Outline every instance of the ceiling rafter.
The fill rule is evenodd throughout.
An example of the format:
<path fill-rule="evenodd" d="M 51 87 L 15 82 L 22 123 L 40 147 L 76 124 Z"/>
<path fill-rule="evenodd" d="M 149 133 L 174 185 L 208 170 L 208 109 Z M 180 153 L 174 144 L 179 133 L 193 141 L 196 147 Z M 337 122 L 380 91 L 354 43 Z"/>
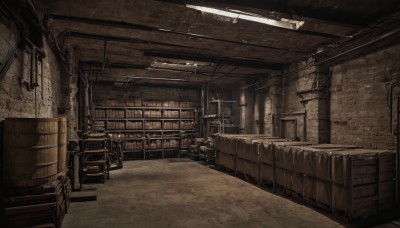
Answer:
<path fill-rule="evenodd" d="M 182 73 L 186 73 L 195 75 L 199 75 L 208 77 L 219 76 L 239 78 L 257 78 L 261 77 L 266 74 L 264 73 L 250 74 L 241 74 L 229 72 L 214 72 L 210 72 L 194 71 L 166 68 L 150 67 L 143 65 L 137 65 L 126 63 L 110 63 L 105 66 L 105 69 L 125 69 L 146 70 L 150 70 L 170 72 Z M 99 61 L 80 61 L 80 66 L 81 66 L 86 69 L 90 70 L 91 69 L 101 69 L 101 64 L 103 64 Z"/>
<path fill-rule="evenodd" d="M 172 44 L 161 42 L 152 41 L 133 38 L 124 37 L 118 36 L 98 35 L 98 34 L 85 33 L 74 31 L 65 31 L 58 37 L 64 37 L 62 38 L 69 37 L 75 37 L 87 39 L 112 41 L 128 43 L 135 44 L 140 44 L 157 45 L 171 47 L 180 48 L 184 48 L 197 49 L 190 46 Z"/>
<path fill-rule="evenodd" d="M 147 26 L 129 23 L 121 21 L 114 21 L 98 19 L 85 18 L 69 16 L 57 15 L 52 14 L 48 14 L 44 16 L 48 21 L 51 17 L 52 20 L 61 20 L 88 24 L 104 26 L 115 27 L 129 29 L 144 31 L 154 32 L 158 32 L 184 36 L 207 40 L 217 41 L 226 43 L 237 44 L 250 47 L 262 48 L 272 50 L 288 52 L 293 53 L 304 56 L 304 57 L 310 53 L 296 51 L 284 48 L 280 48 L 252 43 L 240 41 L 230 40 L 218 38 L 213 37 L 204 35 L 190 33 L 180 32 Z"/>

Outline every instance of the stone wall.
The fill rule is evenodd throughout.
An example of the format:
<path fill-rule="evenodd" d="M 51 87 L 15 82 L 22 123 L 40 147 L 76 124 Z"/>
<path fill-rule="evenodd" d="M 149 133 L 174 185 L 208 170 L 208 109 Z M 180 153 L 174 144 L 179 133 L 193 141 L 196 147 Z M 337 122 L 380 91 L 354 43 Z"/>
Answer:
<path fill-rule="evenodd" d="M 97 82 L 93 82 L 92 87 L 92 98 L 94 102 L 98 101 L 117 100 L 136 100 L 134 99 L 143 100 L 166 101 L 185 101 L 198 102 L 198 106 L 200 106 L 201 92 L 200 88 L 198 89 L 167 87 L 151 86 L 139 85 L 131 83 L 129 84 L 123 83 Z"/>
<path fill-rule="evenodd" d="M 28 91 L 27 87 L 29 79 L 31 65 L 30 60 L 31 51 L 27 47 L 25 50 L 17 49 L 15 58 L 9 70 L 0 81 L 0 118 L 13 117 L 54 117 L 58 115 L 57 109 L 60 97 L 60 65 L 58 60 L 45 41 L 44 49 L 46 56 L 42 62 L 38 62 L 39 78 L 38 82 L 39 86 L 32 90 Z M 12 22 L 0 17 L 0 60 L 4 61 L 9 52 L 17 45 L 20 40 L 19 32 L 14 26 Z M 43 68 L 39 65 L 43 63 Z"/>
<path fill-rule="evenodd" d="M 390 95 L 390 89 L 400 76 L 400 44 L 387 49 L 358 58 L 336 66 L 333 69 L 330 95 L 331 137 L 331 143 L 350 144 L 354 144 L 363 146 L 367 148 L 395 149 L 395 142 L 396 120 L 397 98 L 400 94 L 400 90 L 394 85 L 393 93 Z M 392 110 L 390 103 L 392 99 Z M 393 118 L 391 122 L 391 114 Z"/>
<path fill-rule="evenodd" d="M 279 129 L 277 128 L 276 121 L 277 116 L 281 107 L 281 76 L 273 74 L 275 75 L 266 76 L 265 81 L 261 87 L 257 89 L 254 87 L 248 87 L 248 84 L 254 84 L 254 82 L 246 83 L 243 81 L 237 86 L 242 88 L 237 93 L 239 94 L 238 99 L 240 118 L 239 124 L 241 133 L 250 134 L 263 134 L 275 137 Z"/>
<path fill-rule="evenodd" d="M 241 104 L 246 106 L 241 115 L 244 119 L 241 124 L 243 133 L 263 133 L 269 135 L 273 134 L 272 128 L 275 128 L 275 136 L 282 136 L 288 138 L 294 138 L 294 120 L 297 120 L 296 134 L 298 139 L 318 143 L 355 144 L 366 148 L 389 149 L 396 149 L 396 143 L 395 139 L 397 128 L 397 98 L 400 94 L 399 80 L 400 76 L 400 44 L 367 55 L 356 59 L 350 59 L 345 62 L 331 66 L 318 65 L 302 70 L 307 66 L 312 64 L 314 60 L 310 59 L 288 65 L 280 77 L 281 83 L 272 83 L 272 79 L 266 79 L 264 89 L 258 91 L 254 86 L 241 93 Z M 275 121 L 268 121 L 270 115 L 276 115 Z"/>

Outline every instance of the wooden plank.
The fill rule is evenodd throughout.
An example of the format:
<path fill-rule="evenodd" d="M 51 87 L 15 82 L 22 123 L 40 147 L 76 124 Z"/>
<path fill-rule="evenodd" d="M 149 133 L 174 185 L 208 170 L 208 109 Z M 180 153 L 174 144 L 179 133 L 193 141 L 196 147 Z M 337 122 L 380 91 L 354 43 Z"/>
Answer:
<path fill-rule="evenodd" d="M 93 201 L 95 201 L 97 200 L 97 195 L 96 191 L 83 191 L 79 192 L 72 192 L 70 195 L 70 201 L 73 202 Z"/>
<path fill-rule="evenodd" d="M 52 223 L 47 223 L 45 224 L 41 224 L 32 226 L 31 228 L 55 228 L 55 225 Z"/>
<path fill-rule="evenodd" d="M 48 203 L 56 201 L 56 194 L 54 193 L 45 193 L 47 194 L 39 195 L 32 195 L 16 197 L 11 197 L 7 198 L 7 206 L 10 207 L 14 207 L 27 205 L 38 204 Z"/>
<path fill-rule="evenodd" d="M 56 209 L 56 204 L 54 203 L 44 203 L 46 204 L 42 204 L 23 206 L 6 208 L 6 210 L 5 211 L 7 216 L 15 215 L 19 214 L 23 214 L 37 211 L 54 210 L 55 207 Z"/>

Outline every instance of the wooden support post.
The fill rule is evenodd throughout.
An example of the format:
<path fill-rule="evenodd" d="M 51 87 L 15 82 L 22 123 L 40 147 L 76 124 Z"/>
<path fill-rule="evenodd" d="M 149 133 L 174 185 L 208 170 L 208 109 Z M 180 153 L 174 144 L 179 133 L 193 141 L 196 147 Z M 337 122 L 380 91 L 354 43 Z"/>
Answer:
<path fill-rule="evenodd" d="M 80 159 L 78 154 L 74 154 L 74 162 L 73 177 L 73 189 L 75 190 L 79 190 L 81 188 L 80 183 L 80 177 L 79 173 L 80 165 Z"/>

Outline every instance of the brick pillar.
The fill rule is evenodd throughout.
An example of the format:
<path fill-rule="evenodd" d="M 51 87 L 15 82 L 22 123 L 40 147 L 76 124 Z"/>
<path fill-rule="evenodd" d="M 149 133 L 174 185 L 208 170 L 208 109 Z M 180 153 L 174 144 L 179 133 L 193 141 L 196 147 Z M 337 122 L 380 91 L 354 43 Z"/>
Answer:
<path fill-rule="evenodd" d="M 317 89 L 319 90 L 307 91 L 308 92 L 302 91 L 299 95 L 304 106 L 306 111 L 306 124 L 307 141 L 314 143 L 329 143 L 330 139 L 329 132 L 330 132 L 329 121 L 329 98 L 328 94 L 325 89 Z"/>
<path fill-rule="evenodd" d="M 312 89 L 297 92 L 297 95 L 301 98 L 300 102 L 304 105 L 306 112 L 306 137 L 307 141 L 314 143 L 330 143 L 330 121 L 329 110 L 330 106 L 329 97 L 329 77 L 330 71 L 326 68 L 317 67 L 315 74 L 317 76 L 315 77 L 316 81 Z"/>

